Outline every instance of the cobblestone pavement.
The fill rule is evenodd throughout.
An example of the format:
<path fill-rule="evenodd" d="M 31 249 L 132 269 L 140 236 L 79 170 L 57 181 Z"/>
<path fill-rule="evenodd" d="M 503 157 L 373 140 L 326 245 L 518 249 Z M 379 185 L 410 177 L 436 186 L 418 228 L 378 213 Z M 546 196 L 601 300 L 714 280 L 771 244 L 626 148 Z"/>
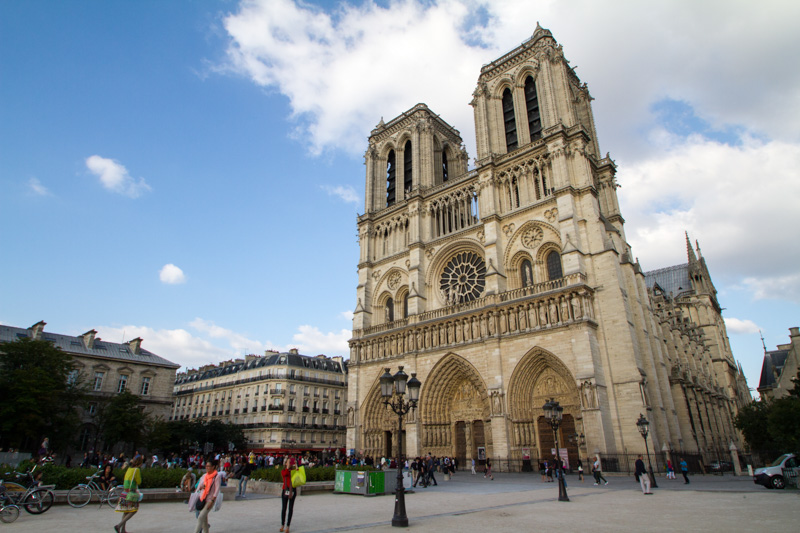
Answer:
<path fill-rule="evenodd" d="M 653 496 L 644 496 L 631 476 L 608 476 L 609 486 L 594 486 L 590 479 L 580 484 L 574 476 L 567 477 L 570 502 L 559 502 L 556 483 L 543 483 L 537 474 L 495 474 L 495 481 L 459 472 L 449 483 L 440 479 L 438 487 L 420 489 L 406 496 L 406 505 L 411 529 L 419 531 L 456 531 L 460 533 L 551 530 L 604 532 L 675 531 L 795 531 L 800 520 L 800 490 L 769 490 L 755 485 L 749 477 L 691 476 L 692 484 L 658 478 L 659 487 Z M 355 531 L 398 531 L 391 526 L 395 498 L 391 495 L 374 497 L 325 493 L 298 497 L 291 533 L 313 533 Z M 0 531 L 29 532 L 111 533 L 120 516 L 107 507 L 99 510 L 96 504 L 82 509 L 56 506 L 40 517 L 23 513 L 13 525 L 0 524 Z M 225 501 L 222 510 L 210 515 L 211 531 L 232 533 L 277 532 L 280 525 L 280 499 L 275 497 L 251 497 L 245 500 Z M 193 532 L 196 521 L 185 504 L 178 502 L 148 503 L 145 498 L 139 513 L 129 523 L 129 533 L 162 533 Z"/>

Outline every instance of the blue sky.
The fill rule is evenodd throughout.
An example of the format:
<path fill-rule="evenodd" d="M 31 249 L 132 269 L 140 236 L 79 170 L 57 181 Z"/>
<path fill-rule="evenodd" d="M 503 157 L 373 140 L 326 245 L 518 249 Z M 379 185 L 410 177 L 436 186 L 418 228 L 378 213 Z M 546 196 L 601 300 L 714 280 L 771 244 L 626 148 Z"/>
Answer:
<path fill-rule="evenodd" d="M 800 325 L 800 208 L 800 73 L 791 68 L 800 40 L 793 21 L 800 20 L 800 7 L 782 2 L 651 2 L 532 2 L 467 0 L 328 3 L 205 1 L 7 1 L 0 3 L 0 228 L 4 245 L 0 261 L 0 323 L 25 327 L 44 319 L 50 331 L 75 335 L 94 328 L 109 342 L 142 336 L 146 348 L 184 365 L 193 366 L 272 348 L 346 356 L 356 284 L 356 214 L 363 212 L 364 154 L 370 129 L 422 101 L 462 132 L 471 158 L 475 156 L 471 98 L 480 68 L 530 37 L 538 21 L 551 30 L 591 92 L 601 150 L 616 160 L 627 237 L 645 270 L 685 262 L 684 230 L 699 241 L 717 286 L 735 356 L 742 362 L 751 387 L 756 387 L 763 353 L 757 330 L 762 329 L 769 349 L 788 340 L 788 327 Z"/>

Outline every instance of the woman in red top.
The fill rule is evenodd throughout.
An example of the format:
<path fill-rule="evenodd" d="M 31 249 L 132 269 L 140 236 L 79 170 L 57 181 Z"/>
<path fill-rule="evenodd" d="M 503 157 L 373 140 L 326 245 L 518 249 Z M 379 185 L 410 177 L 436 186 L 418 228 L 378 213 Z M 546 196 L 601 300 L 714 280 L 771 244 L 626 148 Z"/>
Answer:
<path fill-rule="evenodd" d="M 297 489 L 292 486 L 291 475 L 292 470 L 296 470 L 297 466 L 294 458 L 289 458 L 282 469 L 281 474 L 283 482 L 281 494 L 282 501 L 281 520 L 281 525 L 280 532 L 290 533 L 290 524 L 292 519 L 294 502 L 297 495 Z M 288 503 L 288 521 L 286 515 L 287 505 Z"/>

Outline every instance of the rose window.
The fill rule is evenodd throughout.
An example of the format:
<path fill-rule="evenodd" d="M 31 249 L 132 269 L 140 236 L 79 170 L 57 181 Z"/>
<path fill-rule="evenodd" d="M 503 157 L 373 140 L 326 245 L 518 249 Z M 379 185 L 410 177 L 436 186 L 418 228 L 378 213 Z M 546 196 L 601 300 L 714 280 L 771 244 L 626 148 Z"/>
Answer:
<path fill-rule="evenodd" d="M 449 261 L 443 270 L 440 280 L 440 289 L 448 304 L 462 303 L 474 300 L 484 293 L 486 268 L 483 258 L 472 252 L 460 252 Z"/>

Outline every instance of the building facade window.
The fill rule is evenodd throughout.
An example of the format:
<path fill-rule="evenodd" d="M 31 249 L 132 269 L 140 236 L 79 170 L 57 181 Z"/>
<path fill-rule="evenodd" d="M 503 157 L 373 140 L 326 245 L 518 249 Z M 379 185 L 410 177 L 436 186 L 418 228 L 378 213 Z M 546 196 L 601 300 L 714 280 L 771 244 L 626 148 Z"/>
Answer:
<path fill-rule="evenodd" d="M 563 277 L 560 253 L 556 251 L 551 251 L 547 256 L 546 262 L 547 266 L 549 280 L 554 280 L 559 279 Z"/>
<path fill-rule="evenodd" d="M 94 380 L 92 390 L 96 391 L 100 391 L 102 388 L 104 376 L 105 372 L 98 372 L 100 371 L 94 373 Z"/>
<path fill-rule="evenodd" d="M 517 130 L 516 126 L 514 105 L 511 90 L 507 88 L 503 93 L 502 100 L 502 106 L 507 152 L 515 150 L 518 146 Z"/>
<path fill-rule="evenodd" d="M 412 160 L 412 145 L 411 141 L 407 141 L 404 146 L 404 152 L 403 156 L 404 164 L 404 191 L 409 192 L 412 188 L 413 184 L 412 171 L 413 167 Z"/>
<path fill-rule="evenodd" d="M 142 383 L 140 391 L 140 394 L 145 396 L 149 395 L 151 387 L 151 378 L 149 377 L 143 377 L 142 379 Z"/>
<path fill-rule="evenodd" d="M 542 135 L 542 129 L 539 106 L 535 83 L 533 78 L 530 75 L 526 80 L 524 89 L 525 95 L 529 130 L 531 141 L 539 140 Z"/>
<path fill-rule="evenodd" d="M 118 384 L 117 389 L 117 393 L 121 393 L 125 391 L 127 386 L 128 377 L 129 376 L 124 374 L 119 376 Z"/>
<path fill-rule="evenodd" d="M 393 205 L 395 201 L 396 174 L 395 155 L 394 149 L 389 152 L 387 160 L 386 193 L 386 203 L 387 207 Z"/>

